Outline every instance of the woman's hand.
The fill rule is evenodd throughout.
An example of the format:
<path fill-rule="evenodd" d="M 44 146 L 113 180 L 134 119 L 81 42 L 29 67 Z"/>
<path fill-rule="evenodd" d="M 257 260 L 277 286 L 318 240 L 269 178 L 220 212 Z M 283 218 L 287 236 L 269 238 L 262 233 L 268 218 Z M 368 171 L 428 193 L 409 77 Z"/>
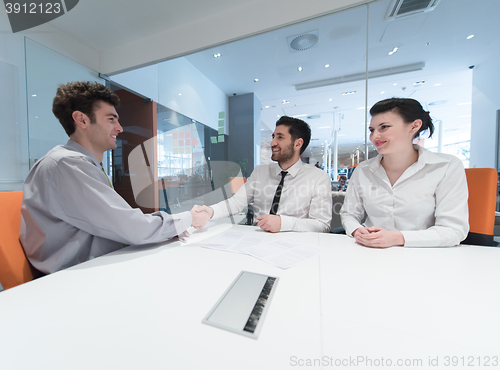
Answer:
<path fill-rule="evenodd" d="M 358 239 L 361 235 L 366 235 L 370 233 L 368 229 L 369 228 L 363 227 L 359 227 L 359 228 L 355 230 L 352 234 L 352 235 L 355 239 L 357 243 L 361 244 Z"/>
<path fill-rule="evenodd" d="M 380 248 L 385 248 L 393 246 L 403 246 L 405 241 L 403 234 L 399 231 L 389 231 L 379 227 L 374 226 L 369 228 L 361 227 L 354 231 L 353 234 L 357 243 L 367 247 Z"/>

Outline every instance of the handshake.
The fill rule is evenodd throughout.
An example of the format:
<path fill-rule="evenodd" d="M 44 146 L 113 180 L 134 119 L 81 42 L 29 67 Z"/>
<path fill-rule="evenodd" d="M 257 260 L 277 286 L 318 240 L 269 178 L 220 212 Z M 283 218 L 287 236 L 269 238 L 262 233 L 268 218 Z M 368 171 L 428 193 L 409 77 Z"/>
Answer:
<path fill-rule="evenodd" d="M 203 229 L 203 228 L 208 222 L 211 218 L 213 216 L 214 212 L 212 208 L 204 205 L 202 206 L 198 205 L 194 205 L 191 211 L 190 212 L 192 216 L 192 222 L 191 226 L 196 229 Z"/>
<path fill-rule="evenodd" d="M 196 229 L 202 229 L 214 215 L 214 211 L 211 207 L 203 205 L 204 206 L 194 205 L 191 211 L 192 218 L 192 226 Z M 269 232 L 275 233 L 281 231 L 281 217 L 278 215 L 274 215 L 268 214 L 263 216 L 255 218 L 258 220 L 257 225 L 263 230 Z"/>

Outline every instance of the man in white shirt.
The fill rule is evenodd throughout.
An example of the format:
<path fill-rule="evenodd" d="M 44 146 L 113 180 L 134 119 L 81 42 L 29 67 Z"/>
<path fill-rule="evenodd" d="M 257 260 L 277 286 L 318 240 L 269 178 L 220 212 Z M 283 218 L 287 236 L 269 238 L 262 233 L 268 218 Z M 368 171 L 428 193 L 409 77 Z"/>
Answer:
<path fill-rule="evenodd" d="M 330 228 L 332 209 L 331 182 L 329 176 L 323 171 L 312 165 L 305 164 L 300 160 L 300 156 L 310 143 L 311 131 L 307 123 L 299 119 L 283 116 L 277 121 L 271 144 L 272 152 L 271 160 L 278 162 L 268 165 L 257 166 L 247 181 L 232 198 L 209 207 L 205 206 L 195 206 L 194 210 L 207 210 L 212 218 L 222 218 L 239 212 L 253 200 L 257 224 L 262 229 L 269 232 L 292 231 L 328 232 Z"/>
<path fill-rule="evenodd" d="M 202 228 L 210 219 L 206 212 L 184 212 L 173 216 L 161 211 L 144 215 L 141 210 L 131 208 L 114 189 L 101 164 L 104 152 L 116 148 L 117 135 L 123 131 L 115 108 L 119 103 L 119 97 L 108 88 L 97 83 L 87 82 L 73 82 L 59 87 L 53 105 L 53 113 L 57 117 L 70 138 L 67 144 L 57 146 L 35 164 L 24 183 L 21 216 L 20 240 L 28 258 L 35 268 L 45 274 L 51 273 L 77 264 L 121 248 L 126 244 L 140 244 L 160 242 L 184 233 L 188 227 Z"/>

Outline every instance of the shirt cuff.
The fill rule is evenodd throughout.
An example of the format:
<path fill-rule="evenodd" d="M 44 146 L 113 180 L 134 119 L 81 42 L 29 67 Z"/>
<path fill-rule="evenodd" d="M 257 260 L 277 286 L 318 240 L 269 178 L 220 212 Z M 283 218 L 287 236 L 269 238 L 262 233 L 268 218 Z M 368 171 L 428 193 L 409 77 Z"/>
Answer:
<path fill-rule="evenodd" d="M 281 215 L 279 215 L 281 219 L 281 226 L 280 231 L 292 231 L 294 226 L 294 221 L 293 217 Z"/>
<path fill-rule="evenodd" d="M 404 247 L 437 247 L 441 245 L 441 239 L 439 233 L 433 230 L 416 230 L 414 231 L 401 231 L 405 240 Z"/>
<path fill-rule="evenodd" d="M 192 222 L 192 217 L 191 212 L 187 211 L 176 214 L 171 215 L 174 219 L 175 227 L 176 227 L 177 235 L 181 234 L 191 226 Z"/>
<path fill-rule="evenodd" d="M 364 226 L 355 221 L 345 221 L 343 224 L 344 230 L 345 228 L 346 235 L 352 237 L 352 233 L 357 229 Z"/>
<path fill-rule="evenodd" d="M 219 204 L 215 204 L 211 206 L 210 206 L 213 210 L 214 212 L 211 219 L 216 219 L 221 218 L 225 216 L 220 208 Z"/>

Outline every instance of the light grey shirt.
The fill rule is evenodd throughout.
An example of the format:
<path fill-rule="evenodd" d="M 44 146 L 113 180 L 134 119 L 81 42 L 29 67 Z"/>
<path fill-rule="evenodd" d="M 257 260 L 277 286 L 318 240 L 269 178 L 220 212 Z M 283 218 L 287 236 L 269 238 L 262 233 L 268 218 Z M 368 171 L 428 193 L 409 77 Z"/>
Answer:
<path fill-rule="evenodd" d="M 329 232 L 332 214 L 331 182 L 329 176 L 322 170 L 298 160 L 295 164 L 288 169 L 285 177 L 277 214 L 281 217 L 281 231 L 296 231 Z M 223 201 L 213 206 L 214 212 L 213 218 L 225 217 L 239 212 L 253 199 L 255 216 L 259 217 L 269 214 L 276 190 L 280 182 L 282 169 L 276 162 L 268 165 L 263 165 L 256 167 L 246 183 L 238 190 L 236 194 L 227 201 Z"/>
<path fill-rule="evenodd" d="M 44 273 L 51 273 L 77 264 L 121 248 L 125 244 L 144 244 L 164 241 L 180 234 L 192 224 L 190 211 L 172 215 L 162 212 L 145 214 L 139 209 L 133 209 L 125 201 L 110 185 L 107 177 L 102 171 L 101 165 L 92 154 L 79 144 L 70 140 L 66 145 L 57 146 L 35 164 L 24 183 L 21 216 L 20 240 L 28 258 L 34 267 Z"/>

